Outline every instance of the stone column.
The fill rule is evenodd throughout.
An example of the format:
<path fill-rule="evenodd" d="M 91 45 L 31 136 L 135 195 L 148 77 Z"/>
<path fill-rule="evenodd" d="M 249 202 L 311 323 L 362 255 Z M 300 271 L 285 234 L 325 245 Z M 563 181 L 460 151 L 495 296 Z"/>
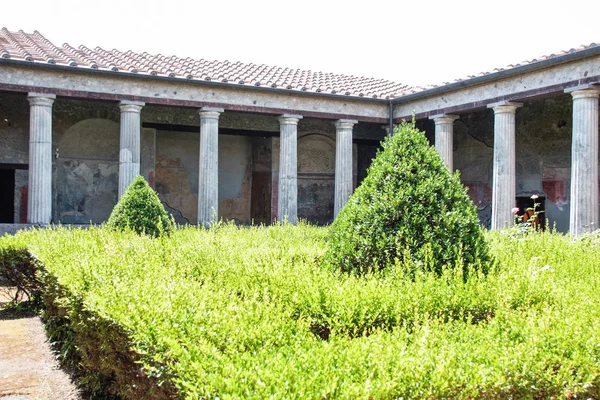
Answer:
<path fill-rule="evenodd" d="M 30 105 L 29 163 L 28 181 L 28 201 L 27 222 L 34 224 L 47 224 L 51 222 L 52 199 L 52 106 L 56 97 L 54 94 L 29 93 L 28 98 Z"/>
<path fill-rule="evenodd" d="M 516 109 L 522 105 L 521 103 L 507 102 L 501 102 L 488 105 L 488 108 L 493 108 L 494 114 L 494 147 L 493 170 L 492 209 L 491 229 L 500 229 L 512 226 L 514 221 L 514 217 L 512 213 L 512 209 L 515 205 L 516 199 L 516 168 L 515 145 L 515 119 Z"/>
<path fill-rule="evenodd" d="M 572 156 L 571 163 L 570 220 L 570 234 L 577 235 L 600 228 L 598 218 L 598 141 L 599 105 L 600 87 L 589 85 L 566 90 L 571 93 L 573 100 Z"/>
<path fill-rule="evenodd" d="M 353 181 L 353 159 L 352 136 L 352 127 L 359 122 L 356 120 L 351 120 L 341 119 L 335 122 L 336 132 L 336 147 L 335 170 L 335 183 L 334 206 L 334 219 L 347 202 L 352 193 Z"/>
<path fill-rule="evenodd" d="M 451 173 L 453 172 L 453 129 L 454 121 L 460 117 L 456 115 L 439 114 L 439 115 L 429 117 L 435 122 L 435 147 Z"/>
<path fill-rule="evenodd" d="M 120 141 L 119 164 L 119 178 L 118 197 L 120 198 L 132 182 L 140 173 L 140 141 L 141 121 L 140 117 L 141 110 L 145 103 L 133 101 L 124 100 L 120 102 L 121 117 L 120 122 Z"/>
<path fill-rule="evenodd" d="M 280 126 L 280 146 L 279 169 L 278 196 L 278 221 L 283 222 L 287 217 L 287 221 L 292 224 L 297 224 L 297 125 L 302 116 L 289 114 L 284 114 L 279 118 Z"/>
<path fill-rule="evenodd" d="M 198 199 L 198 223 L 207 227 L 218 221 L 218 125 L 219 115 L 225 110 L 221 108 L 203 107 L 199 110 L 200 122 L 199 168 Z"/>

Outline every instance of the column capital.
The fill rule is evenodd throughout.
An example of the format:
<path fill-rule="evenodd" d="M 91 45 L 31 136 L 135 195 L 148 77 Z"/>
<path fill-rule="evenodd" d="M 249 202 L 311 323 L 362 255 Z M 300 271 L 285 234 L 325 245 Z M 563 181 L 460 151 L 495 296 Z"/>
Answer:
<path fill-rule="evenodd" d="M 279 121 L 280 125 L 297 125 L 299 121 L 304 116 L 292 114 L 283 114 L 279 117 Z"/>
<path fill-rule="evenodd" d="M 566 89 L 564 92 L 572 95 L 573 100 L 584 98 L 600 98 L 600 86 L 596 85 L 586 84 L 588 85 L 583 85 Z"/>
<path fill-rule="evenodd" d="M 131 112 L 140 113 L 142 108 L 145 104 L 144 102 L 135 101 L 127 100 L 121 100 L 119 104 L 119 105 L 121 112 Z"/>
<path fill-rule="evenodd" d="M 352 129 L 354 125 L 358 123 L 358 120 L 340 119 L 336 121 L 335 122 L 334 124 L 337 129 L 343 128 Z"/>
<path fill-rule="evenodd" d="M 435 115 L 429 116 L 429 119 L 434 121 L 435 125 L 442 124 L 450 124 L 454 123 L 455 120 L 459 119 L 459 115 L 443 114 L 439 114 Z"/>
<path fill-rule="evenodd" d="M 30 105 L 51 107 L 56 99 L 56 95 L 54 94 L 40 93 L 30 92 L 27 97 Z"/>
<path fill-rule="evenodd" d="M 206 107 L 201 107 L 198 111 L 198 113 L 201 119 L 218 119 L 220 115 L 220 114 L 224 112 L 224 108 Z"/>
<path fill-rule="evenodd" d="M 523 106 L 523 103 L 506 101 L 502 101 L 500 102 L 492 103 L 487 105 L 487 108 L 492 108 L 495 114 L 506 113 L 515 113 L 517 108 Z"/>

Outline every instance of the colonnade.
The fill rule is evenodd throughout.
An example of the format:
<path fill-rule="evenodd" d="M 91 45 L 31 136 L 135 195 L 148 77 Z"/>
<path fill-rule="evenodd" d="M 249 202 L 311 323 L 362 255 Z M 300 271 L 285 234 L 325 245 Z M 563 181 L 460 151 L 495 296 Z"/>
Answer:
<path fill-rule="evenodd" d="M 572 95 L 573 105 L 573 126 L 571 154 L 570 233 L 576 235 L 600 228 L 598 217 L 599 198 L 598 187 L 598 133 L 600 88 L 592 84 L 564 90 Z M 492 210 L 491 229 L 499 229 L 511 226 L 514 220 L 512 210 L 516 202 L 515 116 L 517 109 L 523 104 L 512 102 L 499 102 L 487 105 L 494 111 L 494 134 L 492 198 Z M 453 172 L 453 123 L 459 117 L 454 115 L 440 114 L 429 117 L 435 122 L 435 134 L 436 148 L 449 169 Z"/>
<path fill-rule="evenodd" d="M 52 195 L 52 107 L 56 96 L 51 94 L 29 93 L 30 113 L 29 189 L 27 222 L 34 224 L 48 224 L 51 220 Z M 203 107 L 199 109 L 200 129 L 198 193 L 198 223 L 208 227 L 218 219 L 218 126 L 220 114 L 225 111 L 221 108 Z M 280 140 L 278 200 L 278 217 L 280 221 L 286 220 L 293 224 L 297 223 L 298 196 L 297 183 L 298 178 L 297 165 L 297 127 L 302 115 L 284 114 L 279 117 L 280 131 Z M 121 113 L 118 193 L 119 199 L 140 171 L 140 149 L 141 111 L 145 103 L 124 100 L 119 103 Z M 336 142 L 334 215 L 338 214 L 350 197 L 352 190 L 352 129 L 358 120 L 335 120 L 336 134 Z"/>
<path fill-rule="evenodd" d="M 576 235 L 598 228 L 599 207 L 598 182 L 598 128 L 600 87 L 590 85 L 567 89 L 573 98 L 573 133 L 572 138 L 570 232 Z M 45 224 L 51 221 L 52 191 L 52 109 L 56 95 L 41 93 L 29 93 L 30 113 L 28 223 Z M 492 229 L 500 229 L 511 225 L 513 221 L 512 209 L 516 200 L 515 119 L 516 111 L 523 104 L 512 102 L 501 102 L 487 105 L 494 111 L 494 146 L 492 196 Z M 203 107 L 199 110 L 200 126 L 200 151 L 198 207 L 198 224 L 211 225 L 218 216 L 218 129 L 219 115 L 225 110 L 218 108 Z M 278 196 L 278 220 L 297 223 L 298 196 L 297 185 L 297 127 L 302 115 L 284 114 L 279 117 L 280 131 L 280 156 Z M 121 113 L 118 192 L 120 197 L 132 181 L 140 172 L 140 147 L 141 113 L 144 103 L 124 100 L 119 103 Z M 340 212 L 352 193 L 352 128 L 359 121 L 342 119 L 335 121 L 336 137 L 334 217 Z M 453 125 L 458 115 L 439 114 L 430 117 L 435 123 L 435 146 L 449 169 L 453 171 Z"/>

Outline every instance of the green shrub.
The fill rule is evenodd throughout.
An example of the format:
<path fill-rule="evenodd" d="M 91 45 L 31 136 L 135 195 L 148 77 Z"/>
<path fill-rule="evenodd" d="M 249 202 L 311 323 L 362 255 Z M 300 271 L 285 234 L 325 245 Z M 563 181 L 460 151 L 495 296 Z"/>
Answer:
<path fill-rule="evenodd" d="M 341 211 L 332 225 L 327 256 L 327 261 L 345 271 L 358 271 L 363 272 L 373 269 L 382 269 L 399 259 L 401 265 L 409 261 L 415 265 L 441 272 L 444 265 L 464 265 L 487 270 L 489 258 L 488 248 L 479 226 L 475 208 L 460 181 L 458 173 L 451 175 L 434 148 L 429 145 L 423 133 L 417 130 L 414 123 L 405 123 L 396 128 L 394 135 L 384 142 L 383 151 L 378 154 L 368 171 L 368 175 Z"/>
<path fill-rule="evenodd" d="M 0 283 L 8 289 L 5 290 L 13 290 L 13 304 L 23 300 L 29 300 L 33 306 L 38 304 L 40 300 L 40 285 L 38 280 L 35 260 L 29 253 L 26 247 L 22 246 L 8 245 L 0 248 Z"/>
<path fill-rule="evenodd" d="M 157 237 L 163 234 L 171 234 L 174 224 L 172 219 L 165 210 L 156 193 L 147 183 L 142 176 L 137 176 L 127 189 L 113 210 L 106 226 L 119 230 L 123 230 L 130 229 L 138 233 L 145 233 Z"/>
<path fill-rule="evenodd" d="M 80 380 L 97 396 L 104 393 L 126 399 L 184 398 L 189 399 L 506 399 L 600 399 L 600 264 L 600 240 L 593 236 L 578 240 L 544 231 L 515 236 L 501 232 L 485 233 L 499 267 L 486 274 L 472 273 L 465 280 L 460 269 L 443 268 L 442 279 L 433 271 L 417 271 L 409 280 L 405 269 L 393 269 L 391 273 L 345 274 L 322 265 L 328 230 L 299 224 L 243 229 L 225 223 L 216 230 L 180 229 L 164 240 L 154 240 L 146 235 L 102 229 L 49 229 L 20 233 L 16 238 L 0 238 L 0 247 L 15 246 L 28 249 L 44 269 L 42 276 L 46 322 L 52 342 L 61 342 L 61 355 L 80 354 L 70 360 L 89 371 Z"/>

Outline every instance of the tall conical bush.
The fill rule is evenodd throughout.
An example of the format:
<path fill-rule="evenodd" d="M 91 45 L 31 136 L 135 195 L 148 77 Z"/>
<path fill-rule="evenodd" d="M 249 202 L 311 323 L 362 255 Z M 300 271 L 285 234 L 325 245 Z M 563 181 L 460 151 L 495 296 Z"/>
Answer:
<path fill-rule="evenodd" d="M 170 234 L 174 227 L 173 220 L 165 210 L 156 193 L 148 184 L 142 176 L 138 176 L 132 182 L 114 208 L 107 223 L 108 227 L 120 230 L 130 229 L 138 233 L 143 233 L 157 237 L 162 234 Z"/>
<path fill-rule="evenodd" d="M 475 208 L 460 181 L 458 173 L 451 174 L 436 151 L 414 124 L 406 122 L 395 128 L 394 135 L 384 140 L 383 147 L 368 170 L 368 175 L 332 224 L 325 258 L 327 262 L 346 271 L 362 272 L 385 268 L 400 259 L 399 265 L 423 266 L 441 272 L 444 266 L 468 265 L 486 271 L 490 260 L 489 251 L 481 230 Z"/>

